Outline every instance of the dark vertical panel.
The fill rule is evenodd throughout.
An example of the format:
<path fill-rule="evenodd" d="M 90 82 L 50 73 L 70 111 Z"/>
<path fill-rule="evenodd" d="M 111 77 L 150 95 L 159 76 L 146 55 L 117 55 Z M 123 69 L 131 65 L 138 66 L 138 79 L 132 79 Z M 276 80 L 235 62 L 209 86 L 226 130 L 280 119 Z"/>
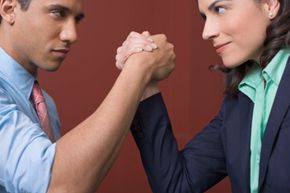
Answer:
<path fill-rule="evenodd" d="M 204 42 L 201 38 L 202 26 L 203 24 L 198 12 L 196 2 L 191 0 L 160 0 L 156 1 L 152 0 L 143 1 L 137 0 L 124 0 L 120 1 L 106 0 L 97 0 L 93 1 L 85 1 L 85 9 L 86 17 L 79 27 L 79 40 L 59 71 L 55 73 L 41 73 L 41 81 L 51 95 L 55 98 L 62 121 L 62 128 L 65 133 L 82 121 L 94 111 L 109 91 L 119 73 L 114 64 L 115 50 L 132 30 L 140 32 L 147 30 L 153 33 L 165 33 L 169 41 L 174 43 L 177 57 L 177 64 L 176 69 L 169 79 L 161 83 L 162 92 L 167 104 L 176 136 L 181 147 L 195 134 L 206 125 L 218 110 L 219 104 L 222 99 L 223 80 L 221 75 L 208 70 L 208 65 L 220 62 L 209 42 Z M 108 193 L 147 193 L 151 192 L 144 173 L 139 155 L 131 136 L 129 135 L 115 164 L 97 192 Z M 230 192 L 228 181 L 224 181 L 207 192 L 224 193 Z"/>

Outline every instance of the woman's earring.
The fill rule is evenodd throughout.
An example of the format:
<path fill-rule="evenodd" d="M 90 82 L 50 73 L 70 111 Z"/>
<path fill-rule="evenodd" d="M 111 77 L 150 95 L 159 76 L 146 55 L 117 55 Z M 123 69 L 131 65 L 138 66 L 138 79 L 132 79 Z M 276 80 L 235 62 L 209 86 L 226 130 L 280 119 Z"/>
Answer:
<path fill-rule="evenodd" d="M 272 12 L 269 12 L 269 18 L 272 19 L 274 15 L 273 14 Z"/>

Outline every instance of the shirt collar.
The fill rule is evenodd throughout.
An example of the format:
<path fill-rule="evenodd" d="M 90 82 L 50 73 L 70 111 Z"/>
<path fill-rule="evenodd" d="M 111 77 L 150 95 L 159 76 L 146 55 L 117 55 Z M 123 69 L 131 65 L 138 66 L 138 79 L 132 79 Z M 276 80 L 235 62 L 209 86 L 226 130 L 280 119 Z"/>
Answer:
<path fill-rule="evenodd" d="M 238 87 L 239 90 L 246 95 L 254 102 L 255 100 L 255 91 L 257 87 L 261 84 L 263 80 L 261 77 L 261 69 L 258 64 L 254 64 L 250 70 L 245 76 L 241 82 L 240 83 Z"/>
<path fill-rule="evenodd" d="M 262 81 L 263 80 L 261 76 L 261 69 L 258 64 L 255 63 L 253 66 L 245 76 L 242 81 L 241 81 L 239 85 L 239 89 L 244 86 L 249 86 L 253 88 L 256 88 Z"/>
<path fill-rule="evenodd" d="M 261 67 L 257 64 L 254 65 L 239 84 L 238 89 L 245 94 L 253 101 L 255 100 L 255 95 L 256 89 L 264 80 L 267 82 L 272 82 L 278 86 L 285 68 L 287 61 L 288 58 L 290 54 L 290 49 L 281 49 L 274 57 L 266 67 L 266 68 L 262 70 Z"/>
<path fill-rule="evenodd" d="M 26 97 L 28 100 L 30 97 L 33 85 L 36 79 L 33 75 L 28 72 L 25 68 L 13 59 L 5 50 L 0 47 L 0 72 L 11 84 L 22 92 Z"/>
<path fill-rule="evenodd" d="M 270 78 L 276 85 L 278 85 L 281 79 L 290 53 L 290 49 L 288 48 L 289 49 L 284 49 L 280 50 L 266 67 L 262 72 L 265 79 L 267 82 Z"/>

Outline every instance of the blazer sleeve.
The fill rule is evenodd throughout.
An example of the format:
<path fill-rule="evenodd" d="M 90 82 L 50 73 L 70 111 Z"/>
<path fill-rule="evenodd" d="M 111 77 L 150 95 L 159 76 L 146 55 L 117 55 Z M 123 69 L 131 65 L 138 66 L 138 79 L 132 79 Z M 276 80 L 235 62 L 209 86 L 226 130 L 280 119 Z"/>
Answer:
<path fill-rule="evenodd" d="M 157 94 L 142 102 L 139 106 L 134 120 L 132 125 L 131 130 L 140 152 L 144 168 L 146 172 L 151 188 L 154 193 L 197 193 L 205 191 L 221 180 L 226 176 L 226 167 L 221 135 L 221 131 L 223 119 L 223 107 L 218 115 L 197 135 L 187 144 L 183 150 L 179 151 L 176 140 L 173 134 L 167 111 L 161 95 Z"/>

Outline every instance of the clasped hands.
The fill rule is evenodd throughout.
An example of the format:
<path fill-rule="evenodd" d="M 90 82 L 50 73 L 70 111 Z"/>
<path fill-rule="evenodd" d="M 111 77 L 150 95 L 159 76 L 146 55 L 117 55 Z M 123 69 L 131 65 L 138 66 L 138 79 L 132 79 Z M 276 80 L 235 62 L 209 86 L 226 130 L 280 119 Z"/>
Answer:
<path fill-rule="evenodd" d="M 131 32 L 121 46 L 117 49 L 116 60 L 116 67 L 121 70 L 125 67 L 129 60 L 134 60 L 131 65 L 140 65 L 140 68 L 146 68 L 146 70 L 150 75 L 150 79 L 143 95 L 142 100 L 151 96 L 159 92 L 158 85 L 158 81 L 162 80 L 168 77 L 174 69 L 175 65 L 175 61 L 174 47 L 171 43 L 167 42 L 166 36 L 161 34 L 157 35 L 151 35 L 146 31 L 142 33 Z"/>

